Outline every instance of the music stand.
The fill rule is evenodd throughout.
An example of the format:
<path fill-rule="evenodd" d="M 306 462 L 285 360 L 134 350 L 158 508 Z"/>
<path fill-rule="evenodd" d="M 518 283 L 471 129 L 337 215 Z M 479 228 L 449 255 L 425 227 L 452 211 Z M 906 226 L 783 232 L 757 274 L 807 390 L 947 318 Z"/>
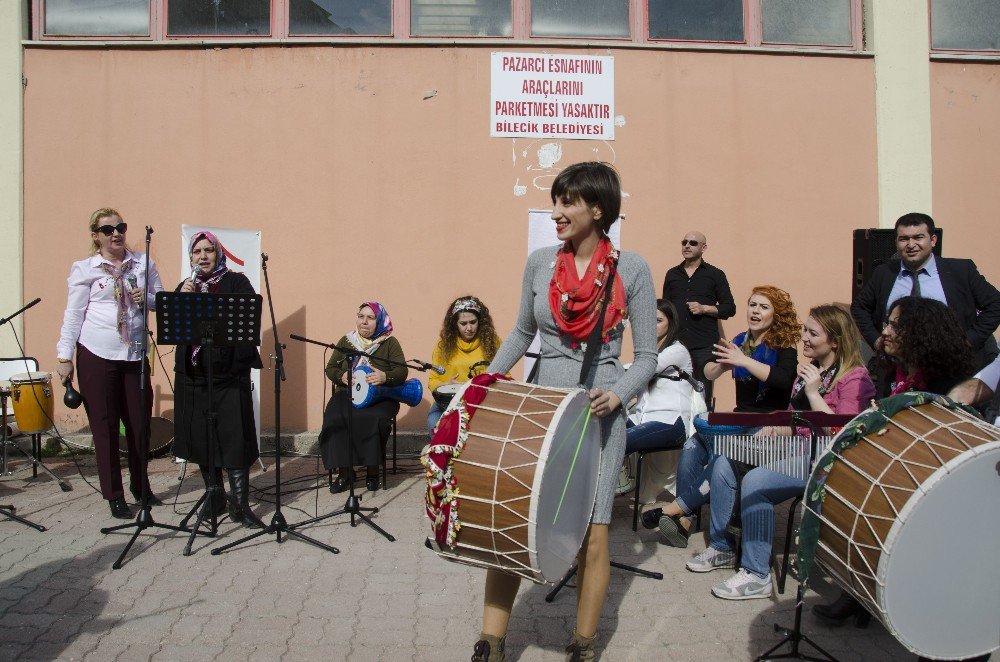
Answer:
<path fill-rule="evenodd" d="M 218 527 L 214 506 L 217 494 L 222 487 L 216 480 L 217 418 L 214 405 L 213 364 L 215 347 L 256 346 L 260 345 L 260 326 L 262 298 L 259 294 L 230 294 L 159 292 L 156 296 L 156 318 L 159 343 L 171 345 L 202 345 L 201 360 L 205 368 L 207 387 L 206 441 L 210 483 L 195 505 L 182 521 L 184 527 L 192 515 L 198 513 L 182 555 L 190 555 L 193 542 L 203 522 L 207 519 L 211 524 L 209 537 L 214 537 Z"/>

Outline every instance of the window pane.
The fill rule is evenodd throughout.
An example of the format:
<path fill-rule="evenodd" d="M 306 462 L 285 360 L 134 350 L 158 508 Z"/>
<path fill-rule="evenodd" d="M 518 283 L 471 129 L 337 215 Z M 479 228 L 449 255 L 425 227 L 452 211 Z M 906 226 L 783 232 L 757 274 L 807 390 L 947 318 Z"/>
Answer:
<path fill-rule="evenodd" d="M 823 45 L 851 45 L 852 39 L 850 24 L 850 0 L 762 0 L 763 24 L 763 42 L 776 43 Z"/>
<path fill-rule="evenodd" d="M 493 36 L 510 37 L 512 32 L 511 0 L 410 0 L 411 22 L 411 34 L 423 36 L 477 36 L 484 37 Z"/>
<path fill-rule="evenodd" d="M 270 0 L 168 0 L 168 35 L 227 35 L 268 36 L 270 32 Z"/>
<path fill-rule="evenodd" d="M 629 0 L 531 0 L 531 35 L 537 37 L 584 37 L 607 38 L 626 38 L 630 37 L 629 22 Z"/>
<path fill-rule="evenodd" d="M 45 35 L 79 35 L 144 36 L 149 34 L 149 0 L 45 0 Z"/>
<path fill-rule="evenodd" d="M 391 15 L 392 0 L 290 0 L 289 13 L 290 34 L 299 35 L 392 35 Z"/>
<path fill-rule="evenodd" d="M 743 0 L 649 0 L 649 38 L 654 39 L 668 39 L 702 41 L 727 41 L 740 42 L 744 41 Z"/>
<path fill-rule="evenodd" d="M 1000 49 L 1000 3 L 996 0 L 932 0 L 932 43 L 934 48 L 947 49 L 983 49 L 996 50 Z"/>

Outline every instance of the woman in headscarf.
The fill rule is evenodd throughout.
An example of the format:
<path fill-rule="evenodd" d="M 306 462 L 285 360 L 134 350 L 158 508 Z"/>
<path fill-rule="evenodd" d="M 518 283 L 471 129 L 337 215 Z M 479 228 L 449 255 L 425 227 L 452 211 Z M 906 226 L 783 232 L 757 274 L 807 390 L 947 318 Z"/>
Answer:
<path fill-rule="evenodd" d="M 348 374 L 363 366 L 371 370 L 363 377 L 370 386 L 400 386 L 407 378 L 408 370 L 404 364 L 403 351 L 397 339 L 392 336 L 393 327 L 389 314 L 379 302 L 369 301 L 359 305 L 356 320 L 356 329 L 340 339 L 337 346 L 350 347 L 363 354 L 350 357 L 335 348 L 326 368 L 326 373 L 334 385 L 334 392 L 325 410 L 323 427 L 319 437 L 320 448 L 327 471 L 338 469 L 338 476 L 330 484 L 331 493 L 345 492 L 353 478 L 353 466 L 366 466 L 366 487 L 370 492 L 378 489 L 378 467 L 382 459 L 384 445 L 391 429 L 391 422 L 399 409 L 399 401 L 387 398 L 351 412 L 351 395 L 348 390 Z M 351 424 L 353 445 L 348 434 L 348 417 L 352 414 Z"/>
<path fill-rule="evenodd" d="M 202 345 L 177 347 L 175 365 L 176 374 L 174 451 L 176 456 L 198 464 L 206 486 L 219 485 L 212 506 L 217 517 L 227 509 L 227 498 L 222 482 L 222 468 L 226 469 L 230 485 L 228 504 L 230 519 L 249 528 L 259 528 L 263 525 L 249 506 L 249 468 L 259 455 L 251 389 L 251 369 L 263 367 L 259 353 L 254 346 L 219 346 L 212 349 L 212 403 L 217 422 L 214 434 L 213 459 L 209 462 L 207 351 Z M 193 236 L 189 244 L 189 255 L 193 276 L 181 282 L 175 291 L 228 294 L 256 294 L 246 275 L 228 269 L 224 248 L 215 235 L 201 230 Z M 214 475 L 209 469 L 210 464 L 215 467 Z"/>

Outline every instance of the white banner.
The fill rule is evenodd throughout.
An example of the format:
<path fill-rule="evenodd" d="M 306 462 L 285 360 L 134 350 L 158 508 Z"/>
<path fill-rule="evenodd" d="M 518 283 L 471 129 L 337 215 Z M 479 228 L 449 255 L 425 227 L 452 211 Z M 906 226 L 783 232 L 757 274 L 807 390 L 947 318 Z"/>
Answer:
<path fill-rule="evenodd" d="M 227 265 L 230 270 L 242 273 L 246 276 L 257 293 L 261 292 L 260 262 L 261 246 L 261 231 L 243 230 L 228 228 L 197 226 L 184 224 L 182 228 L 181 247 L 181 267 L 180 272 L 184 278 L 189 278 L 192 272 L 188 251 L 189 240 L 199 231 L 207 231 L 216 235 L 223 246 L 227 260 Z M 260 442 L 260 369 L 251 369 L 253 407 L 259 448 Z"/>
<path fill-rule="evenodd" d="M 536 210 L 528 211 L 528 255 L 540 248 L 559 245 L 561 243 L 557 236 L 554 222 L 551 217 L 552 210 Z M 610 228 L 609 237 L 614 247 L 621 250 L 621 221 L 625 219 L 623 215 Z M 526 381 L 535 362 L 535 358 L 525 357 L 524 362 L 524 377 Z M 540 341 L 537 333 L 527 352 L 538 353 L 540 349 Z"/>
<path fill-rule="evenodd" d="M 614 108 L 614 58 L 610 56 L 496 52 L 491 55 L 491 137 L 518 137 L 614 140 L 615 119 Z"/>

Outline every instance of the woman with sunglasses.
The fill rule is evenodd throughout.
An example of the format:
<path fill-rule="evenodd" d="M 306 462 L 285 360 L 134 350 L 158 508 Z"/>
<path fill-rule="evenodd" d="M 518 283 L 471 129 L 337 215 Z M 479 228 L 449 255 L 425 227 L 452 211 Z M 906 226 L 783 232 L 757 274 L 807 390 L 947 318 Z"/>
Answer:
<path fill-rule="evenodd" d="M 263 368 L 259 353 L 254 346 L 218 347 L 212 350 L 212 408 L 217 420 L 212 461 L 208 457 L 209 432 L 206 426 L 208 396 L 207 357 L 203 346 L 178 346 L 175 355 L 176 390 L 174 451 L 176 456 L 198 464 L 206 487 L 218 486 L 212 506 L 217 517 L 226 510 L 227 500 L 222 480 L 222 468 L 226 469 L 230 486 L 228 509 L 230 519 L 249 528 L 260 528 L 264 525 L 249 506 L 249 468 L 259 456 L 251 387 L 251 368 Z M 189 241 L 189 256 L 193 276 L 181 282 L 175 290 L 186 293 L 256 294 L 246 275 L 228 270 L 225 249 L 212 232 L 198 231 Z M 216 469 L 210 472 L 209 464 Z"/>
<path fill-rule="evenodd" d="M 57 373 L 62 384 L 71 381 L 74 372 L 73 359 L 75 351 L 79 386 L 94 441 L 102 495 L 109 503 L 112 517 L 130 520 L 132 513 L 124 498 L 118 445 L 120 421 L 124 421 L 127 443 L 131 493 L 138 503 L 142 494 L 145 467 L 140 464 L 137 433 L 140 428 L 148 431 L 153 399 L 142 402 L 140 396 L 151 392 L 147 369 L 145 389 L 140 388 L 142 369 L 144 315 L 153 307 L 155 294 L 163 289 L 155 264 L 150 260 L 147 275 L 145 255 L 131 252 L 126 244 L 127 225 L 116 210 L 103 207 L 92 214 L 89 221 L 90 257 L 73 263 L 68 280 L 68 301 L 57 349 Z M 162 505 L 150 490 L 150 505 Z M 148 281 L 148 292 L 142 289 Z"/>
<path fill-rule="evenodd" d="M 454 300 L 449 306 L 442 324 L 439 340 L 432 353 L 432 364 L 444 367 L 444 374 L 429 373 L 428 388 L 433 394 L 441 386 L 465 382 L 475 375 L 469 374 L 478 366 L 485 369 L 496 354 L 502 342 L 496 332 L 489 308 L 476 297 L 467 295 Z M 431 435 L 445 409 L 436 399 L 428 412 L 427 423 Z"/>

